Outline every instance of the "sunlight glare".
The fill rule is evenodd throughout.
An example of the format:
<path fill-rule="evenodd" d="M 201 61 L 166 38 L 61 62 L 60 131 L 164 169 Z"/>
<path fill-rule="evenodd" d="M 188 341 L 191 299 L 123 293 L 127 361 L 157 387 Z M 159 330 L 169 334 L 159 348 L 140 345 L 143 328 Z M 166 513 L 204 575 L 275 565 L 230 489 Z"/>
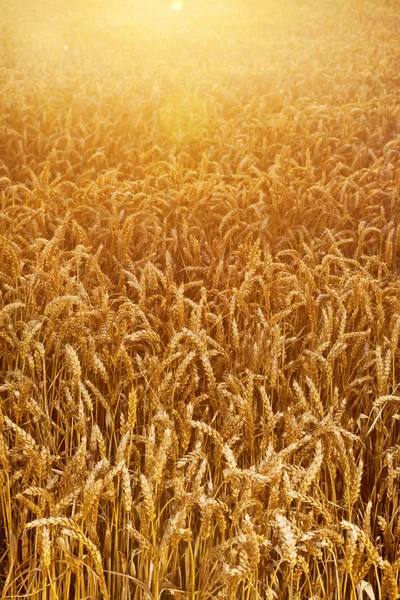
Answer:
<path fill-rule="evenodd" d="M 172 10 L 177 11 L 179 11 L 183 9 L 184 3 L 181 1 L 178 0 L 173 2 L 172 1 L 171 6 Z"/>

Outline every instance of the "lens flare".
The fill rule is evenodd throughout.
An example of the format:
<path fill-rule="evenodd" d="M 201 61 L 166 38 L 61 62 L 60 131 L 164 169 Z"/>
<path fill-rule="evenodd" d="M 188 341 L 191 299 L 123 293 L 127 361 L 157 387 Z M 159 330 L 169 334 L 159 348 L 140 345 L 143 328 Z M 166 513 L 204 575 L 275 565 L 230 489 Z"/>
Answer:
<path fill-rule="evenodd" d="M 179 142 L 190 141 L 195 139 L 200 136 L 203 131 L 207 121 L 207 109 L 206 102 L 202 97 L 195 93 L 180 89 L 168 95 L 165 99 L 160 108 L 159 117 L 159 123 L 164 132 L 173 140 Z"/>
<path fill-rule="evenodd" d="M 181 1 L 178 0 L 173 2 L 172 1 L 171 6 L 172 10 L 177 11 L 179 11 L 183 9 L 184 5 L 185 4 Z"/>

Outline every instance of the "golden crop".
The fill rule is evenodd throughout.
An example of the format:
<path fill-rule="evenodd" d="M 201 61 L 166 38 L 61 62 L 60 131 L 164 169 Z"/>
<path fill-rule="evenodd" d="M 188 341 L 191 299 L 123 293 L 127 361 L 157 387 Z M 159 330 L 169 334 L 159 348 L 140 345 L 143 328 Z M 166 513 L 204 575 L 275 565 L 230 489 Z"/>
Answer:
<path fill-rule="evenodd" d="M 162 3 L 43 2 L 17 1 L 5 4 L 0 43 L 0 598 L 40 600 L 169 600 L 371 600 L 400 598 L 400 476 L 400 6 L 398 0 L 301 0 Z"/>

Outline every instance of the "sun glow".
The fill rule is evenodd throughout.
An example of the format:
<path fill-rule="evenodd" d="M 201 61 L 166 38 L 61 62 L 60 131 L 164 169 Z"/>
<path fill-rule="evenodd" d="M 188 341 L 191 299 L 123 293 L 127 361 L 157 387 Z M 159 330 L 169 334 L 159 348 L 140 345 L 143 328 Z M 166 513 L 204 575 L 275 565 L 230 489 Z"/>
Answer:
<path fill-rule="evenodd" d="M 178 0 L 173 2 L 172 1 L 171 6 L 172 10 L 176 11 L 180 11 L 183 9 L 184 5 L 185 4 L 181 1 Z"/>

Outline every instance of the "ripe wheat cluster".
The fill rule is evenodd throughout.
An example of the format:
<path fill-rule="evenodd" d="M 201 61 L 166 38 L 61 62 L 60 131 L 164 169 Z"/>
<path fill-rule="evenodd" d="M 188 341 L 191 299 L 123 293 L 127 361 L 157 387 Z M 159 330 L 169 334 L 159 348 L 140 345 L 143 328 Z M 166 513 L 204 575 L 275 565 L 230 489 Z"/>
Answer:
<path fill-rule="evenodd" d="M 400 389 L 400 6 L 398 2 L 326 0 L 262 2 L 232 0 L 232 6 L 188 6 L 141 26 L 134 19 L 112 18 L 105 7 L 18 2 L 7 7 L 0 47 L 0 598 L 42 600 L 214 600 L 397 600 L 400 580 Z"/>

